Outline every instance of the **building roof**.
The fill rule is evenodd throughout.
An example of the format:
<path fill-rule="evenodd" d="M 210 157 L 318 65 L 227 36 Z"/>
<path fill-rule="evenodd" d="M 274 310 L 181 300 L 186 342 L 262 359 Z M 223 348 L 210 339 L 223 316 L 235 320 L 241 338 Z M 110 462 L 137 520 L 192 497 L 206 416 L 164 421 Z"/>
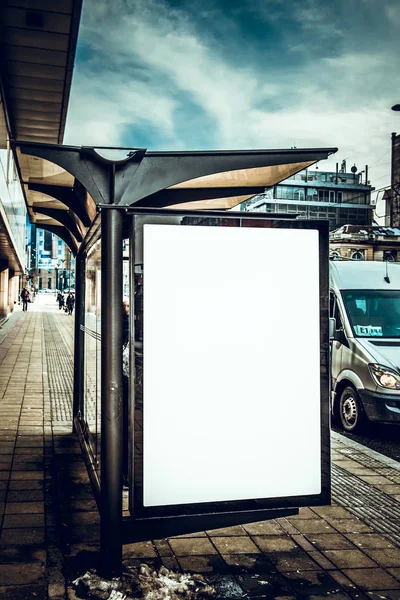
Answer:
<path fill-rule="evenodd" d="M 62 143 L 64 133 L 82 3 L 82 0 L 2 0 L 0 43 L 1 76 L 12 138 L 51 143 Z"/>
<path fill-rule="evenodd" d="M 371 239 L 371 236 L 376 237 L 393 237 L 400 236 L 400 228 L 374 225 L 357 225 L 347 224 L 331 232 L 330 237 L 331 240 L 347 239 Z"/>

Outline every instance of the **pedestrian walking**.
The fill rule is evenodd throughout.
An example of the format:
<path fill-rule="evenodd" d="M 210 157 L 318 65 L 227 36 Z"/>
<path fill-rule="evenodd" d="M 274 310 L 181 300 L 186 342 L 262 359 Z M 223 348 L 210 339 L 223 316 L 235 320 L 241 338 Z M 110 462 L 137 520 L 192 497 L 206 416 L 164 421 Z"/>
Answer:
<path fill-rule="evenodd" d="M 57 300 L 59 304 L 59 310 L 61 310 L 64 306 L 65 302 L 64 301 L 64 296 L 62 292 L 61 291 L 58 293 Z"/>
<path fill-rule="evenodd" d="M 20 296 L 22 303 L 22 309 L 23 311 L 27 311 L 28 306 L 28 302 L 30 302 L 30 296 L 28 290 L 25 288 L 23 288 L 21 292 Z"/>
<path fill-rule="evenodd" d="M 75 298 L 72 292 L 69 292 L 69 293 L 66 300 L 66 304 L 68 315 L 72 315 L 72 314 L 74 307 L 75 302 Z"/>

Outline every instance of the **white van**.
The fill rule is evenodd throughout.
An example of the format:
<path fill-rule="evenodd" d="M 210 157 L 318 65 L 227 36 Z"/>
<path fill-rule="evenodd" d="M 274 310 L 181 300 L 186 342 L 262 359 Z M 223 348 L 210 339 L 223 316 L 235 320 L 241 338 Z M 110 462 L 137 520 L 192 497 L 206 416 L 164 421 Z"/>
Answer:
<path fill-rule="evenodd" d="M 330 317 L 336 321 L 331 350 L 332 404 L 332 414 L 339 418 L 345 430 L 354 432 L 360 429 L 367 420 L 383 422 L 400 423 L 400 264 L 366 261 L 330 261 Z"/>

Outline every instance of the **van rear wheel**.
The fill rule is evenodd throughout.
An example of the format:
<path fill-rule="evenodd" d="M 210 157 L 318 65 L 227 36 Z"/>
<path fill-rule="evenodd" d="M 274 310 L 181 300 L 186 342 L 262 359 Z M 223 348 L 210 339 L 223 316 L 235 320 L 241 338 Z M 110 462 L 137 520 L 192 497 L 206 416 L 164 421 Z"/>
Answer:
<path fill-rule="evenodd" d="M 339 409 L 339 414 L 341 423 L 344 429 L 349 432 L 356 432 L 360 431 L 365 423 L 365 417 L 361 407 L 361 402 L 358 393 L 352 386 L 348 386 L 343 391 L 340 398 Z"/>

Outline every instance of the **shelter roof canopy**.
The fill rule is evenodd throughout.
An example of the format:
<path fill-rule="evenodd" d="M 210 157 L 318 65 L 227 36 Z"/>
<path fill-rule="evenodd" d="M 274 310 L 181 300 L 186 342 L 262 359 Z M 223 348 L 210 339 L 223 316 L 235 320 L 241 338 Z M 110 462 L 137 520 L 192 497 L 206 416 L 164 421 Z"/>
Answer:
<path fill-rule="evenodd" d="M 48 225 L 66 227 L 74 240 L 75 252 L 96 215 L 96 206 L 112 203 L 128 206 L 138 206 L 150 208 L 183 208 L 187 210 L 224 210 L 233 208 L 245 200 L 336 152 L 336 148 L 311 149 L 228 151 L 149 152 L 143 149 L 120 149 L 76 147 L 16 141 L 15 145 L 22 181 L 26 187 L 29 213 L 32 222 L 43 220 L 43 214 L 48 214 Z M 111 150 L 125 151 L 125 159 L 113 160 L 105 157 Z M 110 185 L 110 173 L 114 173 L 114 184 L 112 193 Z"/>

